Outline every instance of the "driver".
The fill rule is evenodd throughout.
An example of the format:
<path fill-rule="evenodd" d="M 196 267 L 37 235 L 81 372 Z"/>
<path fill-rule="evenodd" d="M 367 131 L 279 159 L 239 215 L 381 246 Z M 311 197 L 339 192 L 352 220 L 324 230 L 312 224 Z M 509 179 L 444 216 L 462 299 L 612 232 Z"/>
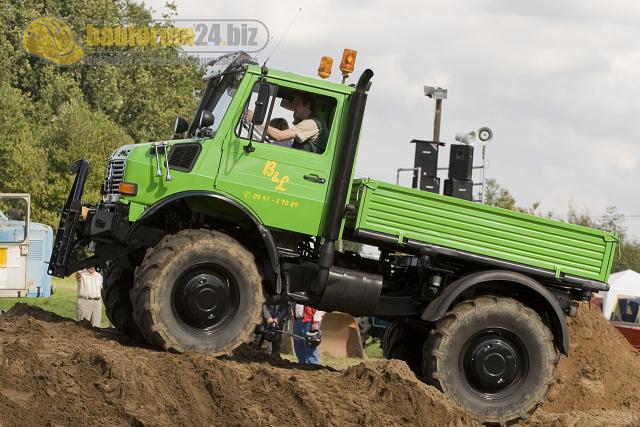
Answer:
<path fill-rule="evenodd" d="M 284 130 L 278 129 L 270 125 L 266 129 L 267 135 L 273 140 L 280 142 L 294 139 L 292 147 L 316 153 L 321 153 L 325 152 L 329 132 L 324 120 L 314 112 L 315 106 L 315 100 L 311 94 L 305 93 L 297 93 L 294 97 L 292 102 L 293 116 L 293 126 Z M 253 117 L 253 111 L 248 110 L 245 114 L 246 120 L 251 121 Z"/>

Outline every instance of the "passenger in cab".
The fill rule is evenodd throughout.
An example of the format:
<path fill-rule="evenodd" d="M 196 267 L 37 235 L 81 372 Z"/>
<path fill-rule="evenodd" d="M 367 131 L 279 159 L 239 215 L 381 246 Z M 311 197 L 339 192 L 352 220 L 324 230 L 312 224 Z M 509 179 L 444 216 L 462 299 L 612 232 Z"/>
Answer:
<path fill-rule="evenodd" d="M 322 153 L 325 151 L 329 132 L 325 122 L 319 115 L 314 112 L 315 106 L 315 100 L 311 94 L 305 93 L 297 93 L 292 100 L 293 120 L 293 126 L 285 130 L 278 129 L 270 125 L 266 129 L 267 136 L 277 142 L 283 142 L 289 140 L 294 140 L 292 147 L 316 153 Z M 248 110 L 245 114 L 246 120 L 251 121 L 253 117 L 253 111 Z"/>

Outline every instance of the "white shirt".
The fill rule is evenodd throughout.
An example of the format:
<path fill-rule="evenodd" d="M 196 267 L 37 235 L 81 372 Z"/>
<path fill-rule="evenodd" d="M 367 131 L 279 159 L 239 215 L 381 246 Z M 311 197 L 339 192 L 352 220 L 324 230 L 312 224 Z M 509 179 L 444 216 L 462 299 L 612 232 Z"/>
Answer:
<path fill-rule="evenodd" d="M 85 298 L 101 298 L 101 291 L 103 284 L 103 278 L 99 273 L 95 272 L 93 274 L 89 273 L 86 269 L 77 272 L 77 291 L 78 297 Z"/>

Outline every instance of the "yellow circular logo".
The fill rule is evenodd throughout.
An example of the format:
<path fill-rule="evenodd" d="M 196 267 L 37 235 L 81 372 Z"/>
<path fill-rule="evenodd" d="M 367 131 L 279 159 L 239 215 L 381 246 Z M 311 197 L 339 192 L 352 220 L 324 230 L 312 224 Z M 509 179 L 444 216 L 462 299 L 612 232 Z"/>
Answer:
<path fill-rule="evenodd" d="M 51 17 L 42 17 L 30 22 L 23 34 L 22 45 L 25 51 L 30 54 L 44 59 L 60 65 L 70 65 L 81 59 L 84 55 L 83 49 L 75 42 L 73 34 L 68 24 L 59 18 Z"/>

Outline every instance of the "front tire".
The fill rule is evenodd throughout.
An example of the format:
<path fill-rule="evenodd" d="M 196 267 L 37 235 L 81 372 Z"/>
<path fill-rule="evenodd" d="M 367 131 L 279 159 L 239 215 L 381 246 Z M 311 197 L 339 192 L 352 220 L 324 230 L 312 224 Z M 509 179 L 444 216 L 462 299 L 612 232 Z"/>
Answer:
<path fill-rule="evenodd" d="M 553 381 L 558 355 L 553 343 L 553 336 L 538 314 L 530 308 L 511 298 L 482 296 L 458 304 L 440 321 L 425 342 L 423 368 L 427 381 L 436 386 L 463 407 L 471 412 L 480 422 L 506 425 L 529 417 L 544 400 Z"/>
<path fill-rule="evenodd" d="M 134 317 L 142 333 L 151 344 L 162 349 L 178 353 L 189 351 L 216 355 L 229 354 L 244 342 L 248 342 L 255 327 L 260 321 L 261 306 L 264 302 L 261 280 L 253 255 L 234 239 L 220 232 L 205 230 L 184 230 L 174 235 L 168 235 L 154 248 L 148 251 L 142 264 L 135 270 L 135 283 L 131 296 L 134 306 Z"/>

